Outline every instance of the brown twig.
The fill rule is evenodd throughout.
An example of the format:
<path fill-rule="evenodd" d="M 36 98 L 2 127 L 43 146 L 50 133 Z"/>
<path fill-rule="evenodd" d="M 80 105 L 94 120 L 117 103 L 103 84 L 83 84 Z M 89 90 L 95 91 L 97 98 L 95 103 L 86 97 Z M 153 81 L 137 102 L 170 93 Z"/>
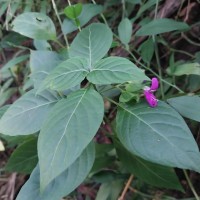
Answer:
<path fill-rule="evenodd" d="M 131 175 L 128 180 L 125 186 L 121 195 L 118 199 L 119 200 L 124 200 L 125 194 L 126 196 L 126 192 L 127 192 L 134 177 L 135 176 Z"/>

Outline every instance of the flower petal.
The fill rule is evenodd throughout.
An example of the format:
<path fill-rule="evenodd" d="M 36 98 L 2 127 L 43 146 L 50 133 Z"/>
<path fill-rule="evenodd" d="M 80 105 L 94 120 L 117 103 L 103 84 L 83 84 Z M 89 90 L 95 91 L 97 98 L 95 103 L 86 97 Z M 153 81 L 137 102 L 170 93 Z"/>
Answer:
<path fill-rule="evenodd" d="M 155 96 L 154 94 L 153 94 L 149 91 L 144 91 L 144 93 L 146 100 L 151 107 L 156 107 L 158 105 L 158 101 Z"/>
<path fill-rule="evenodd" d="M 159 82 L 157 78 L 152 78 L 151 82 L 152 80 L 150 90 L 155 91 L 157 90 L 159 86 Z"/>

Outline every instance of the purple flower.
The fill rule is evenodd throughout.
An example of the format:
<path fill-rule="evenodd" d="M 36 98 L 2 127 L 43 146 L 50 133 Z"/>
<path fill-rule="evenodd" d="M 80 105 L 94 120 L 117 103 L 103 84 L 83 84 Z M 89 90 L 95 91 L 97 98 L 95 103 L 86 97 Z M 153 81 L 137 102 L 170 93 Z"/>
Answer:
<path fill-rule="evenodd" d="M 157 90 L 159 86 L 159 82 L 157 78 L 152 78 L 151 81 L 151 88 L 150 86 L 151 91 L 156 91 Z"/>
<path fill-rule="evenodd" d="M 144 91 L 144 95 L 146 99 L 146 100 L 151 107 L 156 107 L 158 105 L 158 101 L 153 93 L 156 92 L 159 86 L 159 82 L 157 78 L 152 78 L 151 83 L 151 87 L 145 86 Z"/>
<path fill-rule="evenodd" d="M 148 91 L 144 91 L 144 93 L 146 100 L 151 107 L 156 107 L 158 103 L 158 101 L 153 93 L 152 93 Z"/>

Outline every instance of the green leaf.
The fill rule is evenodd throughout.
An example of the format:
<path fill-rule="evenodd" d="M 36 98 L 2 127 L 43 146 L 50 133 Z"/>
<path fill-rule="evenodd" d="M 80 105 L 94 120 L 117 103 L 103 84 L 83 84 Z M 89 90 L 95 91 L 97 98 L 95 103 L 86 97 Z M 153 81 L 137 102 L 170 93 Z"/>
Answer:
<path fill-rule="evenodd" d="M 117 141 L 114 141 L 117 152 L 117 156 L 118 155 L 120 160 L 128 171 L 136 176 L 145 182 L 154 186 L 161 187 L 163 187 L 171 189 L 176 189 L 182 191 L 183 191 L 183 189 L 180 183 L 176 174 L 172 168 L 149 162 L 129 152 Z"/>
<path fill-rule="evenodd" d="M 31 51 L 30 59 L 31 77 L 33 80 L 34 84 L 34 88 L 39 88 L 46 77 L 54 68 L 62 62 L 62 60 L 60 56 L 55 52 L 49 51 L 45 51 L 39 50 L 41 51 Z"/>
<path fill-rule="evenodd" d="M 29 37 L 33 39 L 44 40 L 55 40 L 56 38 L 56 30 L 54 25 L 52 21 L 49 17 L 44 14 L 35 12 L 28 12 L 20 15 L 15 18 L 12 24 L 13 25 L 13 29 L 12 30 L 21 34 L 22 35 Z"/>
<path fill-rule="evenodd" d="M 26 135 L 34 133 L 40 130 L 40 129 L 50 110 L 58 100 L 58 98 L 55 94 L 51 92 L 45 91 L 42 93 L 38 94 L 37 95 L 35 90 L 31 90 L 20 98 L 15 103 L 11 105 L 3 116 L 0 121 L 0 132 L 6 135 L 16 136 L 17 135 Z"/>
<path fill-rule="evenodd" d="M 51 50 L 51 45 L 45 40 L 35 40 L 33 41 L 34 47 L 38 50 Z"/>
<path fill-rule="evenodd" d="M 152 38 L 149 38 L 149 39 L 142 43 L 142 44 L 139 49 L 140 49 L 142 58 L 146 63 L 149 63 L 151 60 L 153 56 L 154 52 L 154 44 Z"/>
<path fill-rule="evenodd" d="M 114 200 L 118 199 L 119 196 L 124 184 L 122 180 L 115 180 L 115 181 L 107 183 L 105 183 L 101 184 L 101 185 L 98 192 L 96 197 L 95 200 Z"/>
<path fill-rule="evenodd" d="M 125 147 L 132 153 L 143 158 L 143 159 L 163 165 L 181 168 L 186 169 L 190 169 L 195 171 L 200 172 L 200 155 L 198 147 L 189 129 L 184 121 L 180 115 L 166 103 L 159 101 L 158 107 L 154 108 L 149 107 L 146 103 L 142 103 L 135 105 L 119 105 L 119 109 L 117 115 L 117 133 L 120 140 Z"/>
<path fill-rule="evenodd" d="M 167 102 L 173 107 L 183 116 L 187 118 L 195 120 L 200 122 L 200 97 L 198 96 L 180 96 L 182 97 L 177 97 L 168 99 Z"/>
<path fill-rule="evenodd" d="M 18 90 L 18 88 L 16 87 L 11 87 L 1 93 L 0 91 L 0 106 L 4 105 L 8 99 L 9 100 Z"/>
<path fill-rule="evenodd" d="M 42 190 L 56 177 L 59 175 L 71 165 L 82 152 L 95 135 L 103 119 L 104 107 L 103 99 L 94 89 L 90 88 L 91 89 L 82 89 L 72 93 L 68 95 L 67 99 L 63 99 L 56 104 L 54 108 L 53 108 L 41 130 L 39 137 L 39 143 L 38 147 L 40 168 L 41 176 L 41 186 Z"/>
<path fill-rule="evenodd" d="M 123 91 L 125 92 L 122 92 L 120 96 L 119 101 L 123 103 L 130 102 L 128 101 L 135 100 L 137 102 L 138 102 L 140 98 L 140 94 L 135 93 L 131 93 L 127 91 Z"/>
<path fill-rule="evenodd" d="M 169 67 L 167 70 L 168 74 L 176 76 L 189 75 L 193 74 L 194 75 L 200 75 L 200 64 L 198 63 L 187 63 L 185 64 L 174 66 L 174 68 L 172 72 Z"/>
<path fill-rule="evenodd" d="M 65 15 L 69 18 L 71 19 L 75 19 L 81 14 L 82 10 L 82 4 L 80 3 L 75 4 L 70 6 L 67 6 L 64 10 Z"/>
<path fill-rule="evenodd" d="M 80 24 L 81 27 L 85 25 L 85 24 L 89 22 L 89 20 L 98 14 L 102 12 L 103 8 L 104 7 L 100 5 L 88 4 L 84 4 L 82 10 L 81 14 L 80 15 L 77 19 L 79 20 Z M 66 19 L 65 19 L 62 25 L 62 31 L 66 34 L 70 33 L 78 29 L 78 28 L 74 20 Z"/>
<path fill-rule="evenodd" d="M 25 142 L 18 147 L 17 148 L 12 154 L 8 161 L 7 165 L 5 166 L 5 170 L 13 172 L 15 172 L 29 174 L 32 172 L 36 165 L 38 161 L 37 154 L 37 138 L 35 138 Z"/>
<path fill-rule="evenodd" d="M 29 55 L 25 55 L 17 57 L 16 57 L 7 62 L 0 70 L 1 73 L 5 73 L 4 72 L 11 69 L 18 64 L 28 59 L 29 57 Z"/>
<path fill-rule="evenodd" d="M 176 30 L 183 31 L 189 29 L 189 27 L 186 23 L 182 22 L 178 22 L 174 20 L 165 18 L 160 18 L 162 19 L 156 19 L 147 24 L 146 24 L 139 29 L 136 33 L 136 36 L 140 36 L 153 35 L 159 34 L 167 32 L 176 31 Z"/>
<path fill-rule="evenodd" d="M 113 166 L 115 160 L 116 160 L 115 156 L 109 155 L 109 151 L 110 153 L 114 148 L 115 147 L 111 144 L 97 144 L 96 142 L 95 146 L 96 152 L 95 161 L 90 173 L 90 177 L 92 173 L 93 174 L 94 174 L 100 171 L 104 168 L 108 168 L 109 166 Z"/>
<path fill-rule="evenodd" d="M 6 105 L 0 108 L 0 120 L 4 114 L 10 106 L 11 105 Z"/>
<path fill-rule="evenodd" d="M 87 147 L 82 153 L 75 161 L 70 167 L 57 177 L 49 184 L 42 194 L 40 192 L 40 176 L 39 167 L 38 165 L 32 173 L 29 179 L 22 188 L 17 197 L 16 200 L 59 200 L 70 193 L 77 187 L 82 183 L 88 174 L 94 162 L 95 155 L 95 151 L 94 144 L 90 143 Z"/>
<path fill-rule="evenodd" d="M 87 78 L 91 83 L 96 84 L 106 84 L 123 83 L 129 81 L 138 81 L 149 80 L 149 79 L 144 73 L 144 72 L 127 59 L 126 58 L 116 57 L 109 57 L 99 61 L 91 70 L 91 71 L 87 76 Z"/>
<path fill-rule="evenodd" d="M 142 16 L 143 13 L 148 10 L 155 4 L 156 4 L 157 1 L 155 0 L 149 0 L 147 1 L 141 5 L 139 10 L 138 11 L 136 15 L 132 20 L 133 22 L 137 21 L 135 20 Z"/>
<path fill-rule="evenodd" d="M 131 21 L 127 18 L 124 18 L 120 23 L 118 27 L 118 29 L 119 37 L 122 43 L 126 45 L 128 45 L 129 41 L 130 43 L 132 32 L 132 25 Z"/>
<path fill-rule="evenodd" d="M 86 60 L 82 58 L 72 58 L 63 62 L 56 67 L 46 78 L 43 83 L 41 87 L 41 89 L 49 88 L 53 90 L 59 90 L 59 91 L 68 89 L 73 87 L 81 83 L 85 78 L 88 73 L 87 65 L 88 65 Z"/>
<path fill-rule="evenodd" d="M 87 59 L 89 64 L 89 68 L 92 68 L 92 65 L 103 57 L 104 57 L 110 48 L 112 43 L 112 33 L 109 27 L 103 24 L 99 23 L 93 23 L 79 33 L 73 41 L 70 48 L 69 52 L 69 56 L 72 57 L 82 57 Z"/>

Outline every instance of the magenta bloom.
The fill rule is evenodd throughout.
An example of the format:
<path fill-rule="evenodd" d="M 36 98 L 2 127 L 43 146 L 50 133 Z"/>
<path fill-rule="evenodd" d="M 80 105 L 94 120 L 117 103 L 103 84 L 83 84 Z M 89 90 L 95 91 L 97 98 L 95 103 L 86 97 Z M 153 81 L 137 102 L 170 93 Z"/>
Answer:
<path fill-rule="evenodd" d="M 151 83 L 151 87 L 147 87 L 147 85 L 144 89 L 144 95 L 146 99 L 146 100 L 151 107 L 156 107 L 158 105 L 158 101 L 153 93 L 156 92 L 159 86 L 159 82 L 157 78 L 152 78 Z"/>
<path fill-rule="evenodd" d="M 158 101 L 153 93 L 152 93 L 148 91 L 144 91 L 144 93 L 146 100 L 151 107 L 156 107 L 158 103 Z"/>
<path fill-rule="evenodd" d="M 159 86 L 159 82 L 157 78 L 153 78 L 151 79 L 152 83 L 151 81 L 151 88 L 150 86 L 151 91 L 156 91 L 157 90 Z"/>

